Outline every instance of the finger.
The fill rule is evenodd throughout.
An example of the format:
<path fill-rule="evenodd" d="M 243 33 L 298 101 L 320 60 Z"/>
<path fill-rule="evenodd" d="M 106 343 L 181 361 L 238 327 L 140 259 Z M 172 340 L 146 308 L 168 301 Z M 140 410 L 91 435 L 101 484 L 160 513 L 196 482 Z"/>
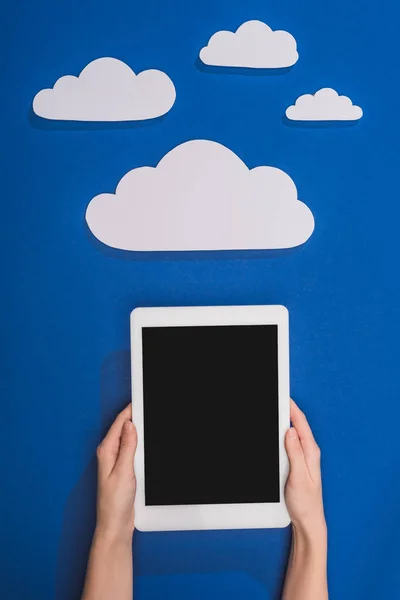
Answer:
<path fill-rule="evenodd" d="M 137 444 L 137 433 L 135 427 L 131 421 L 126 421 L 123 425 L 118 456 L 114 467 L 116 470 L 120 470 L 130 475 L 134 476 L 134 460 Z"/>
<path fill-rule="evenodd" d="M 309 424 L 305 415 L 293 400 L 291 400 L 291 421 L 298 434 L 308 468 L 312 471 L 311 475 L 319 475 L 320 450 L 316 442 Z"/>
<path fill-rule="evenodd" d="M 125 421 L 132 419 L 132 405 L 130 402 L 117 416 L 104 439 L 104 442 L 107 443 L 115 440 L 120 438 L 122 427 Z"/>
<path fill-rule="evenodd" d="M 120 412 L 111 426 L 107 434 L 97 450 L 97 454 L 100 472 L 105 475 L 109 475 L 114 466 L 118 456 L 120 445 L 121 434 L 124 423 L 132 418 L 132 406 L 131 402 L 124 410 Z"/>
<path fill-rule="evenodd" d="M 285 444 L 288 457 L 289 458 L 290 474 L 291 477 L 301 477 L 307 474 L 308 472 L 302 447 L 299 438 L 298 434 L 295 428 L 291 427 L 287 432 L 285 438 Z"/>
<path fill-rule="evenodd" d="M 304 450 L 306 456 L 308 451 L 314 449 L 317 445 L 313 435 L 312 431 L 305 415 L 293 400 L 291 400 L 291 409 L 290 413 L 291 419 L 293 425 L 297 431 Z"/>

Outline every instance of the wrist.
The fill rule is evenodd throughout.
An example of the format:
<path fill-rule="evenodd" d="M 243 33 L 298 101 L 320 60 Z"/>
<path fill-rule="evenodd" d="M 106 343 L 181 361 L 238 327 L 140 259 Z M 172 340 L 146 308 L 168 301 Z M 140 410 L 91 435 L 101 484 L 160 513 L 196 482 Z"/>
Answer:
<path fill-rule="evenodd" d="M 293 539 L 294 543 L 310 549 L 315 548 L 320 551 L 326 548 L 327 544 L 327 526 L 324 516 L 320 517 L 320 518 L 299 523 L 300 522 L 293 522 Z"/>
<path fill-rule="evenodd" d="M 109 526 L 102 525 L 101 523 L 97 523 L 96 525 L 94 537 L 95 541 L 105 546 L 110 547 L 126 547 L 131 549 L 132 545 L 133 531 L 124 529 L 124 530 L 117 528 Z"/>

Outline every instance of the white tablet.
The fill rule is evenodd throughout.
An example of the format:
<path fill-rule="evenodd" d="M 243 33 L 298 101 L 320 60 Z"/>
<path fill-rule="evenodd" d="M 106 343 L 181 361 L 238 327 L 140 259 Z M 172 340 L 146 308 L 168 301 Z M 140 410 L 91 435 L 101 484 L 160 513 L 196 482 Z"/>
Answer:
<path fill-rule="evenodd" d="M 135 507 L 135 525 L 141 531 L 188 530 L 285 527 L 290 523 L 284 500 L 284 487 L 288 470 L 288 461 L 284 446 L 284 437 L 290 423 L 289 384 L 288 313 L 284 306 L 137 308 L 131 313 L 132 378 L 133 413 L 138 435 L 138 445 L 135 461 L 137 488 Z"/>

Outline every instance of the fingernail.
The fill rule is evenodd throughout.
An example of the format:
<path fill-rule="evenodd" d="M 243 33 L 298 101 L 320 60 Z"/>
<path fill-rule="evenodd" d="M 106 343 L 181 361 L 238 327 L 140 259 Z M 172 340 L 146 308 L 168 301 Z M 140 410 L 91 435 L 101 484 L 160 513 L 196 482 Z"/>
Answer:
<path fill-rule="evenodd" d="M 126 421 L 124 424 L 124 428 L 127 433 L 131 432 L 133 426 L 131 421 Z"/>
<path fill-rule="evenodd" d="M 289 437 L 292 438 L 296 437 L 297 435 L 297 433 L 294 427 L 290 427 L 288 434 Z"/>

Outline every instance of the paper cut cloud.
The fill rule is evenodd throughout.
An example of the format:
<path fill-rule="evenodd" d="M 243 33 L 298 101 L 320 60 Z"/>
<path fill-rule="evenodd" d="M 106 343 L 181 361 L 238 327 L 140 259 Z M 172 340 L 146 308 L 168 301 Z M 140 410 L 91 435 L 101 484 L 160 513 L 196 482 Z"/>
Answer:
<path fill-rule="evenodd" d="M 340 95 L 332 88 L 322 88 L 314 94 L 306 94 L 299 97 L 294 104 L 286 109 L 286 117 L 291 120 L 300 121 L 354 121 L 360 119 L 363 114 L 361 107 L 354 105 L 349 97 Z"/>
<path fill-rule="evenodd" d="M 295 38 L 288 32 L 280 30 L 273 31 L 267 24 L 257 20 L 252 20 L 242 24 L 235 33 L 228 31 L 220 31 L 211 36 L 207 46 L 201 49 L 199 56 L 202 62 L 208 65 L 218 66 L 269 69 L 289 67 L 296 63 L 299 57 Z"/>
<path fill-rule="evenodd" d="M 176 94 L 174 85 L 170 78 L 162 71 L 152 69 L 144 71 L 136 75 L 128 65 L 118 59 L 107 57 L 103 57 L 95 60 L 88 64 L 77 77 L 71 75 L 63 76 L 57 81 L 52 89 L 44 89 L 37 93 L 33 101 L 33 110 L 39 116 L 47 119 L 62 120 L 107 122 L 136 121 L 150 119 L 163 115 L 169 111 L 175 102 Z"/>
<path fill-rule="evenodd" d="M 309 208 L 297 198 L 296 186 L 290 176 L 280 169 L 269 166 L 261 166 L 251 169 L 233 152 L 219 143 L 205 140 L 192 140 L 177 146 L 165 155 L 155 168 L 146 166 L 131 170 L 121 179 L 114 194 L 104 193 L 93 198 L 87 207 L 86 218 L 88 225 L 95 237 L 108 246 L 129 251 L 175 251 L 290 248 L 302 244 L 310 237 L 314 228 L 314 218 Z"/>

